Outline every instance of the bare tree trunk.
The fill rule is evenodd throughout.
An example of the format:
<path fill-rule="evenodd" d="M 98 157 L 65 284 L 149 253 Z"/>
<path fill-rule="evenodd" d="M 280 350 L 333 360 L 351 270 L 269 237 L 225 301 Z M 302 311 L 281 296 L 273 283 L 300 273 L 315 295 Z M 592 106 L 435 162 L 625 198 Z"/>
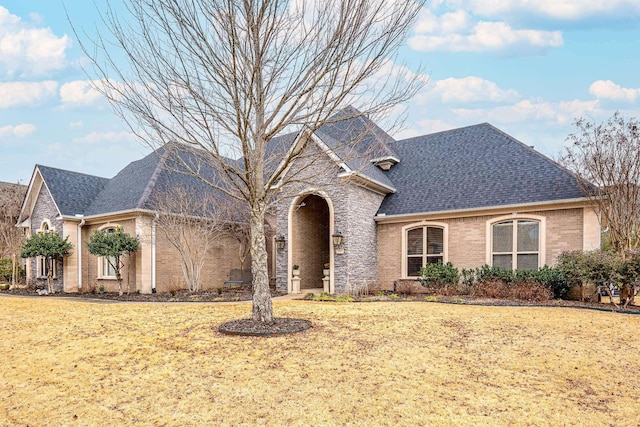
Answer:
<path fill-rule="evenodd" d="M 120 257 L 116 255 L 115 259 L 115 263 L 114 261 L 116 272 L 116 276 L 118 283 L 118 288 L 119 296 L 123 296 L 122 283 L 121 267 L 122 267 L 120 263 Z"/>
<path fill-rule="evenodd" d="M 18 271 L 17 254 L 13 252 L 12 259 L 12 278 L 11 287 L 12 289 L 16 287 L 16 276 L 18 275 Z"/>
<path fill-rule="evenodd" d="M 47 276 L 48 292 L 52 294 L 55 293 L 55 289 L 53 283 L 53 270 L 54 262 L 55 262 L 53 258 L 49 257 L 47 260 L 49 267 L 47 274 Z"/>
<path fill-rule="evenodd" d="M 251 260 L 253 279 L 253 302 L 252 317 L 254 321 L 269 323 L 273 323 L 273 309 L 269 287 L 268 268 L 268 261 L 264 225 L 264 210 L 259 207 L 252 209 L 250 224 L 251 232 Z"/>

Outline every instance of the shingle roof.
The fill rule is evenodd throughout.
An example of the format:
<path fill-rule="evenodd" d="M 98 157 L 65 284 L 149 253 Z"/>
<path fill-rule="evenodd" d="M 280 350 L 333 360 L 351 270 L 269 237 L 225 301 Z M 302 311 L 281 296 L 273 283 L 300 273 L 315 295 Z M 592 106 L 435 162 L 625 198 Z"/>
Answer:
<path fill-rule="evenodd" d="M 402 160 L 385 173 L 397 189 L 396 193 L 386 196 L 377 214 L 392 215 L 433 212 L 480 208 L 582 198 L 582 194 L 574 176 L 556 163 L 489 124 L 486 123 L 399 141 L 390 144 Z"/>
<path fill-rule="evenodd" d="M 350 105 L 330 118 L 328 122 L 319 128 L 315 133 L 327 145 L 354 171 L 358 172 L 369 178 L 381 183 L 388 187 L 394 188 L 393 184 L 385 174 L 370 161 L 375 158 L 386 157 L 398 157 L 390 146 L 395 140 L 368 118 Z"/>
<path fill-rule="evenodd" d="M 153 186 L 154 182 L 153 178 L 159 173 L 161 160 L 161 156 L 156 152 L 152 152 L 141 160 L 135 161 L 129 164 L 107 183 L 102 192 L 98 195 L 85 212 L 86 215 L 94 215 L 112 212 L 116 212 L 134 209 L 141 208 L 145 201 L 145 196 L 150 190 L 150 186 Z"/>
<path fill-rule="evenodd" d="M 50 167 L 41 165 L 36 165 L 42 176 L 50 192 L 60 211 L 60 214 L 72 216 L 76 214 L 81 214 L 85 212 L 93 200 L 103 189 L 110 179 Z"/>

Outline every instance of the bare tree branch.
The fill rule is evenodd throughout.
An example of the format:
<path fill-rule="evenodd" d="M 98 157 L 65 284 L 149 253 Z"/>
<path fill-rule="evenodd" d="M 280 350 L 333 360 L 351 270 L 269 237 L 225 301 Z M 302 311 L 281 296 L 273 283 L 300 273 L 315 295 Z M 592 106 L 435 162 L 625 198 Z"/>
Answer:
<path fill-rule="evenodd" d="M 264 221 L 265 213 L 291 182 L 314 181 L 315 177 L 298 170 L 296 174 L 285 174 L 305 150 L 273 150 L 270 145 L 278 135 L 300 131 L 298 141 L 303 147 L 310 136 L 349 104 L 357 106 L 352 116 L 342 115 L 340 121 L 366 116 L 384 116 L 392 108 L 413 96 L 427 81 L 422 74 L 394 64 L 397 52 L 425 0 L 309 0 L 132 0 L 126 3 L 126 14 L 108 8 L 103 17 L 111 33 L 99 35 L 83 48 L 93 62 L 94 87 L 107 97 L 116 112 L 145 143 L 152 147 L 191 147 L 191 152 L 217 171 L 215 182 L 199 176 L 199 168 L 187 161 L 180 165 L 187 173 L 195 175 L 212 187 L 247 204 L 250 212 L 252 265 L 254 297 L 253 316 L 255 320 L 271 322 L 272 313 L 268 282 Z M 362 142 L 355 136 L 331 148 L 337 150 Z M 344 155 L 363 155 L 363 149 L 343 150 Z"/>

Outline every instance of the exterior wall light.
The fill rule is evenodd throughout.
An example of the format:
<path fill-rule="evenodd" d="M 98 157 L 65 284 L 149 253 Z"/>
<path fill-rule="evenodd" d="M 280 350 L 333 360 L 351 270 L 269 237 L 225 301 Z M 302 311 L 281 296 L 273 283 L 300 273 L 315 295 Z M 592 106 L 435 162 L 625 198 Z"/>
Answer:
<path fill-rule="evenodd" d="M 333 245 L 336 246 L 341 246 L 343 237 L 339 232 L 332 235 Z"/>
<path fill-rule="evenodd" d="M 285 237 L 282 234 L 275 239 L 277 249 L 284 249 L 286 241 Z"/>

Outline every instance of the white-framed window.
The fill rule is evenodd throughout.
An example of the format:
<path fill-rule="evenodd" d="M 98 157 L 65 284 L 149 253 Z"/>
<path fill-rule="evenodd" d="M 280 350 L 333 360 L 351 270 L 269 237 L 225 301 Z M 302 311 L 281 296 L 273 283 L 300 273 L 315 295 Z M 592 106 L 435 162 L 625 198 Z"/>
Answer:
<path fill-rule="evenodd" d="M 49 264 L 47 261 L 46 257 L 38 256 L 36 259 L 36 276 L 39 278 L 47 278 L 49 271 Z M 55 232 L 55 230 L 48 219 L 44 219 L 39 230 L 37 230 L 37 233 L 44 233 Z M 57 259 L 52 262 L 53 266 L 52 277 L 57 279 Z"/>
<path fill-rule="evenodd" d="M 536 270 L 544 264 L 544 236 L 545 222 L 543 217 L 512 217 L 493 219 L 488 225 L 488 238 L 489 242 L 488 264 L 498 267 L 515 270 Z"/>
<path fill-rule="evenodd" d="M 106 279 L 116 279 L 116 269 L 114 268 L 115 262 L 115 257 L 111 256 L 107 257 L 98 257 L 98 274 L 99 278 Z M 108 225 L 100 228 L 100 232 L 106 230 L 111 233 L 115 232 L 117 226 L 113 225 Z"/>
<path fill-rule="evenodd" d="M 40 256 L 36 257 L 37 267 L 37 278 L 47 278 L 49 271 L 49 264 L 47 261 L 46 257 Z M 53 264 L 53 269 L 52 276 L 54 279 L 57 278 L 57 260 L 54 260 L 52 264 Z"/>
<path fill-rule="evenodd" d="M 403 277 L 417 277 L 421 268 L 429 263 L 443 263 L 447 262 L 447 228 L 446 224 L 426 223 L 428 224 L 412 225 L 403 227 L 403 258 L 402 273 Z"/>

